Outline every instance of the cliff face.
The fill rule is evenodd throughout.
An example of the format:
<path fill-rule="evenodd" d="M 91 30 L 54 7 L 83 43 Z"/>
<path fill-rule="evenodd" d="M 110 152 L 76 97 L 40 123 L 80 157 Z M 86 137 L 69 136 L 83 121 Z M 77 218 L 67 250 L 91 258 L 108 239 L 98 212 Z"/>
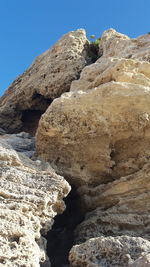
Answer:
<path fill-rule="evenodd" d="M 34 210 L 27 208 L 25 216 L 33 213 L 39 228 L 46 232 L 52 227 L 52 217 L 63 210 L 62 198 L 68 194 L 70 189 L 69 184 L 59 175 L 64 176 L 69 183 L 76 188 L 82 212 L 85 216 L 84 220 L 70 224 L 74 226 L 74 245 L 69 254 L 70 266 L 145 266 L 150 266 L 149 256 L 150 246 L 150 174 L 150 121 L 150 34 L 132 39 L 111 29 L 104 32 L 101 39 L 98 53 L 94 55 L 83 30 L 77 30 L 62 37 L 53 47 L 37 58 L 25 73 L 12 84 L 1 99 L 0 116 L 2 151 L 5 150 L 7 168 L 4 175 L 4 157 L 2 157 L 2 181 L 2 187 L 5 193 L 2 193 L 2 205 L 7 208 L 10 214 L 9 216 L 3 215 L 6 224 L 13 212 L 18 216 L 22 216 L 22 211 L 26 201 L 34 203 Z M 41 260 L 40 251 L 42 239 L 37 230 L 38 237 L 34 239 L 34 247 L 38 246 L 36 257 L 37 261 L 33 266 L 37 266 Z M 35 140 L 36 151 L 34 155 L 34 139 L 25 134 L 4 134 L 3 130 L 12 133 L 24 130 L 33 134 L 36 133 Z M 19 192 L 20 204 L 15 205 L 13 211 L 10 207 L 10 198 L 18 202 L 18 198 L 13 196 Z M 29 241 L 32 229 L 31 216 L 28 225 L 29 230 L 24 230 Z M 24 147 L 18 147 L 16 138 L 23 138 Z M 1 237 L 7 245 L 6 240 L 13 228 Z M 22 245 L 15 250 L 23 257 L 19 249 L 23 249 Z M 10 181 L 17 184 L 15 188 L 10 186 Z M 67 222 L 64 226 L 72 230 Z M 27 262 L 33 262 L 31 255 Z M 15 151 L 11 147 L 7 148 L 8 144 L 14 147 Z M 29 183 L 34 185 L 31 191 Z M 14 260 L 14 266 L 22 266 L 17 264 Z M 21 178 L 16 179 L 20 172 Z M 23 227 L 19 226 L 21 234 Z M 29 250 L 32 246 L 28 242 Z M 97 56 L 97 61 L 92 63 Z M 67 228 L 64 233 L 69 233 Z M 8 261 L 8 255 L 4 258 Z M 61 228 L 61 217 L 59 226 Z M 9 197 L 5 191 L 9 192 Z M 63 263 L 59 262 L 60 267 Z M 11 187 L 11 195 L 9 191 Z M 16 259 L 20 259 L 17 255 Z"/>

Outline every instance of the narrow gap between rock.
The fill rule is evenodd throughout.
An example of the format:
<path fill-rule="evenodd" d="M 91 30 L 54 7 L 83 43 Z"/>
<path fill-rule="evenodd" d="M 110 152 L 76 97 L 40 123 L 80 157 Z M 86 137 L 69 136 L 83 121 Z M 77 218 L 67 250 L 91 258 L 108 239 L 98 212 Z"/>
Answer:
<path fill-rule="evenodd" d="M 92 62 L 91 63 L 91 64 L 96 62 L 98 59 L 99 58 L 102 56 L 103 52 L 99 50 L 99 46 L 97 46 L 92 43 L 91 43 L 89 47 L 89 54 Z"/>
<path fill-rule="evenodd" d="M 47 254 L 50 259 L 51 265 L 51 267 L 65 267 L 69 266 L 68 258 L 70 249 L 71 249 L 74 244 L 74 230 L 78 224 L 82 222 L 84 218 L 84 216 L 81 210 L 80 201 L 80 200 L 75 187 L 72 187 L 72 189 L 68 196 L 64 199 L 66 206 L 66 210 L 60 215 L 55 216 L 55 220 L 52 228 L 48 233 L 46 237 L 47 241 Z"/>

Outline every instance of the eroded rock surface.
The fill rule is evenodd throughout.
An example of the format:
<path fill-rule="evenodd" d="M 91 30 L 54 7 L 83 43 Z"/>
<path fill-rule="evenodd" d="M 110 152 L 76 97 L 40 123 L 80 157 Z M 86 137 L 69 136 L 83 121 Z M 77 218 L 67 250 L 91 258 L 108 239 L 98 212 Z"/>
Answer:
<path fill-rule="evenodd" d="M 76 236 L 76 243 L 84 242 L 85 249 L 83 258 L 86 258 L 88 247 L 88 240 L 92 238 L 112 236 L 114 238 L 124 235 L 129 236 L 133 241 L 135 237 L 142 237 L 145 242 L 149 242 L 150 238 L 149 230 L 150 224 L 149 206 L 150 202 L 149 172 L 150 160 L 150 123 L 149 119 L 150 113 L 150 65 L 149 61 L 150 51 L 150 35 L 148 34 L 133 40 L 111 29 L 105 32 L 102 37 L 99 49 L 103 49 L 103 56 L 98 59 L 95 63 L 85 67 L 81 73 L 79 80 L 71 82 L 71 92 L 63 94 L 59 99 L 56 99 L 41 118 L 37 132 L 36 139 L 36 147 L 39 157 L 50 162 L 56 171 L 67 178 L 69 182 L 75 184 L 78 188 L 78 192 L 81 198 L 81 204 L 86 213 L 85 219 L 77 228 L 75 232 Z M 101 265 L 101 261 L 96 265 L 90 265 L 87 260 L 85 266 L 112 266 L 108 264 Z M 74 264 L 72 257 L 70 257 L 70 264 Z M 123 266 L 118 261 L 115 266 Z M 135 257 L 142 257 L 140 254 Z M 84 265 L 72 265 L 75 266 L 82 266 Z M 49 150 L 45 149 L 49 146 Z"/>
<path fill-rule="evenodd" d="M 63 175 L 70 183 L 76 187 L 84 220 L 77 226 L 74 232 L 75 240 L 69 256 L 70 266 L 106 267 L 139 266 L 149 266 L 150 240 L 150 120 L 150 35 L 148 34 L 132 39 L 111 29 L 103 33 L 99 47 L 99 55 L 103 54 L 94 64 L 90 64 L 92 59 L 85 34 L 81 29 L 66 35 L 49 50 L 35 60 L 28 70 L 14 82 L 1 100 L 0 122 L 1 146 L 1 185 L 2 189 L 1 198 L 2 207 L 0 213 L 3 230 L 1 235 L 5 250 L 1 252 L 1 262 L 19 264 L 25 257 L 27 266 L 36 258 L 35 266 L 39 266 L 39 262 L 46 261 L 44 250 L 44 240 L 40 235 L 40 228 L 45 234 L 51 226 L 55 215 L 64 210 L 63 197 L 67 195 L 70 189 L 68 183 L 59 175 Z M 40 117 L 40 121 L 36 134 L 36 161 L 31 160 L 34 149 L 34 139 L 30 135 L 22 134 L 4 135 L 5 130 L 12 132 L 21 128 L 34 134 Z M 62 236 L 70 230 L 66 225 L 63 233 L 60 223 L 58 229 Z M 11 255 L 12 243 L 17 247 Z M 25 253 L 24 243 L 28 252 L 26 258 Z M 25 154 L 24 145 L 28 148 Z M 11 215 L 11 223 L 7 223 Z M 30 237 L 30 242 L 25 242 Z M 12 150 L 11 144 L 16 151 Z M 59 174 L 57 176 L 53 169 Z M 3 228 L 4 224 L 9 226 Z M 9 236 L 13 238 L 7 240 Z M 61 251 L 59 255 L 63 256 Z"/>
<path fill-rule="evenodd" d="M 54 45 L 40 56 L 38 56 L 28 69 L 13 82 L 0 100 L 0 126 L 11 133 L 21 130 L 31 132 L 34 134 L 37 127 L 38 121 L 41 115 L 48 107 L 54 98 L 59 97 L 64 92 L 69 91 L 72 80 L 79 78 L 80 73 L 84 66 L 92 62 L 92 60 L 89 49 L 89 45 L 84 30 L 81 29 L 65 35 Z"/>
<path fill-rule="evenodd" d="M 69 257 L 72 267 L 80 267 L 84 266 L 91 267 L 113 267 L 111 266 L 119 267 L 136 266 L 131 264 L 143 253 L 149 252 L 150 248 L 150 242 L 147 241 L 141 238 L 133 238 L 126 236 L 119 237 L 108 237 L 94 238 L 90 239 L 86 242 L 80 245 L 76 245 L 71 249 Z"/>
<path fill-rule="evenodd" d="M 7 136 L 0 138 L 0 222 L 0 266 L 27 266 L 50 266 L 50 262 L 46 255 L 46 239 L 43 238 L 41 234 L 46 234 L 52 225 L 54 216 L 64 211 L 65 207 L 63 199 L 70 191 L 70 185 L 60 176 L 56 175 L 54 171 L 47 162 L 33 161 L 21 152 L 16 152 L 7 142 Z"/>
<path fill-rule="evenodd" d="M 64 95 L 59 99 L 55 100 L 51 106 L 41 118 L 37 134 L 37 152 L 43 159 L 48 160 L 60 173 L 73 178 L 75 183 L 81 183 L 99 185 L 97 184 L 105 183 L 121 176 L 129 174 L 136 171 L 140 168 L 147 162 L 149 155 L 149 114 L 150 92 L 149 87 L 145 87 L 141 85 L 135 85 L 130 83 L 110 82 L 93 89 L 86 92 L 80 91 L 76 93 L 71 93 Z M 45 149 L 49 146 L 49 150 Z M 130 148 L 132 144 L 132 151 Z"/>

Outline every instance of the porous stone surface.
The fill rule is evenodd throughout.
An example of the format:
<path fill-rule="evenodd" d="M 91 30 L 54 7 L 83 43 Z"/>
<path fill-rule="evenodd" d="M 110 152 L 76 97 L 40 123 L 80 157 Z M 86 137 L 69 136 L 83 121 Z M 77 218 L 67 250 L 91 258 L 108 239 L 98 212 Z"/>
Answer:
<path fill-rule="evenodd" d="M 0 223 L 0 266 L 14 267 L 19 266 L 27 266 L 25 267 L 34 266 L 50 266 L 50 262 L 46 255 L 46 239 L 40 234 L 46 234 L 48 230 L 50 230 L 53 223 L 54 216 L 64 211 L 65 205 L 62 199 L 70 192 L 70 185 L 60 176 L 56 175 L 54 171 L 47 162 L 38 161 L 33 161 L 21 152 L 16 152 L 9 144 L 8 135 L 0 137 Z M 19 135 L 21 136 L 25 136 L 25 132 Z M 12 144 L 14 140 L 14 135 L 12 138 Z M 28 145 L 27 143 L 26 152 Z"/>
<path fill-rule="evenodd" d="M 24 116 L 23 112 L 28 110 L 32 111 L 28 116 L 28 122 L 30 117 L 37 116 L 37 121 L 41 115 L 47 108 L 53 99 L 60 96 L 64 92 L 69 91 L 72 80 L 79 78 L 80 73 L 84 66 L 92 62 L 92 60 L 89 49 L 89 43 L 87 40 L 84 30 L 80 29 L 64 35 L 58 42 L 45 52 L 36 58 L 29 68 L 12 83 L 3 96 L 0 101 L 0 124 L 2 128 L 11 133 L 18 131 L 21 129 L 28 130 L 24 124 Z M 35 120 L 31 121 L 33 125 Z M 35 127 L 37 127 L 36 123 Z"/>
<path fill-rule="evenodd" d="M 150 238 L 149 232 L 150 222 L 150 174 L 150 123 L 149 119 L 150 113 L 150 65 L 149 61 L 150 51 L 150 35 L 148 34 L 132 40 L 128 37 L 111 29 L 103 33 L 100 45 L 100 50 L 103 49 L 103 55 L 95 63 L 85 67 L 81 73 L 79 80 L 71 82 L 71 91 L 62 95 L 59 99 L 55 99 L 51 105 L 40 119 L 39 125 L 36 136 L 36 148 L 38 157 L 50 162 L 55 170 L 60 174 L 65 176 L 68 181 L 78 187 L 78 193 L 80 196 L 82 208 L 86 213 L 85 220 L 75 229 L 76 243 L 79 244 L 79 251 L 83 241 L 85 248 L 83 254 L 83 258 L 88 258 L 84 266 L 113 266 L 108 264 L 104 265 L 90 265 L 89 259 L 87 255 L 88 247 L 88 240 L 93 238 L 93 251 L 96 250 L 95 238 L 110 237 L 115 239 L 119 236 L 126 235 L 132 239 L 142 237 L 145 242 L 149 242 Z M 83 266 L 77 261 L 78 265 L 73 265 L 78 257 L 76 253 L 74 259 L 70 257 L 70 263 L 73 266 Z M 123 266 L 118 260 L 114 266 Z M 134 259 L 135 260 L 143 255 L 138 254 Z M 106 259 L 106 255 L 102 257 Z"/>
<path fill-rule="evenodd" d="M 142 85 L 135 85 L 130 83 L 110 82 L 86 92 L 80 91 L 73 93 L 69 93 L 54 101 L 50 107 L 41 118 L 36 138 L 37 153 L 44 159 L 50 161 L 54 168 L 62 174 L 72 178 L 75 183 L 91 184 L 96 185 L 110 181 L 121 176 L 133 173 L 143 166 L 148 161 L 149 153 L 149 114 L 150 92 L 149 88 Z M 45 149 L 50 146 L 50 149 Z M 132 150 L 130 149 L 132 144 Z"/>
<path fill-rule="evenodd" d="M 113 29 L 110 29 L 103 32 L 100 44 L 100 49 L 104 50 L 103 51 L 103 56 L 109 57 L 110 56 L 120 58 L 128 58 L 137 59 L 150 62 L 150 45 L 149 47 L 150 39 L 150 34 L 148 33 L 144 35 L 138 37 L 134 39 L 132 39 L 125 35 L 117 32 Z"/>
<path fill-rule="evenodd" d="M 131 39 L 125 35 L 118 33 L 111 28 L 103 33 L 99 47 L 99 56 L 102 55 L 95 63 L 88 65 L 92 60 L 89 47 L 84 31 L 80 30 L 67 34 L 50 49 L 36 59 L 26 72 L 15 81 L 1 100 L 0 114 L 1 166 L 1 207 L 0 216 L 3 228 L 1 236 L 4 249 L 0 254 L 1 263 L 6 262 L 7 266 L 14 266 L 26 259 L 25 266 L 30 266 L 34 261 L 37 267 L 42 260 L 49 264 L 45 254 L 44 240 L 40 233 L 46 233 L 53 223 L 53 217 L 64 210 L 63 198 L 67 195 L 70 189 L 68 184 L 60 175 L 64 176 L 70 184 L 76 187 L 80 202 L 80 208 L 85 216 L 84 221 L 77 226 L 74 232 L 75 244 L 71 250 L 69 258 L 71 266 L 105 267 L 140 266 L 138 267 L 149 266 L 150 240 L 150 118 L 150 34 L 143 35 L 135 39 Z M 4 133 L 16 131 L 21 128 L 33 134 L 36 132 L 36 152 L 34 156 L 34 138 L 25 133 L 9 135 Z M 17 247 L 11 253 L 12 242 Z M 40 117 L 37 131 L 37 123 Z"/>
<path fill-rule="evenodd" d="M 147 241 L 139 237 L 135 238 L 126 236 L 117 237 L 104 237 L 94 238 L 90 239 L 84 243 L 77 245 L 72 248 L 70 252 L 69 259 L 71 263 L 70 267 L 80 267 L 84 266 L 89 267 L 112 267 L 112 266 L 116 267 L 141 266 L 132 264 L 141 254 L 149 252 L 150 248 L 150 242 Z M 142 265 L 145 266 L 147 265 Z"/>

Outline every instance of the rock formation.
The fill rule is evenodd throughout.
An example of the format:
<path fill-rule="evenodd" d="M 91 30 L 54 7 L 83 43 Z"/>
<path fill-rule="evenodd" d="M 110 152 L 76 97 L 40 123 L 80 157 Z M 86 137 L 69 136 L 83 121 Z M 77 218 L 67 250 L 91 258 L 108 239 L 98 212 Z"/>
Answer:
<path fill-rule="evenodd" d="M 45 264 L 42 266 L 51 266 L 45 253 L 46 247 L 46 240 L 40 235 L 47 232 L 52 227 L 54 216 L 58 213 L 62 213 L 65 208 L 65 206 L 62 199 L 70 192 L 70 185 L 60 176 L 56 175 L 48 163 L 46 163 L 39 161 L 32 161 L 24 154 L 20 152 L 17 153 L 8 143 L 6 138 L 4 136 L 0 138 L 0 215 L 0 245 L 0 266 L 41 266 L 40 264 Z"/>
<path fill-rule="evenodd" d="M 130 266 L 134 266 L 136 259 L 142 254 L 146 254 L 150 249 L 150 242 L 139 237 L 139 238 L 123 236 L 119 236 L 117 237 L 108 237 L 94 238 L 90 239 L 86 242 L 80 245 L 76 245 L 71 249 L 69 258 L 71 263 L 71 266 L 75 267 L 82 266 L 96 267 L 103 266 L 113 266 L 117 267 L 119 266 L 123 267 Z"/>
<path fill-rule="evenodd" d="M 37 57 L 30 67 L 11 84 L 0 101 L 1 112 L 0 121 L 0 126 L 11 133 L 23 130 L 34 133 L 35 133 L 38 121 L 41 115 L 47 108 L 54 98 L 59 97 L 64 92 L 69 91 L 71 82 L 79 77 L 80 73 L 84 66 L 92 62 L 90 46 L 85 34 L 85 30 L 76 30 L 78 31 L 71 32 L 65 35 L 53 46 L 41 55 Z"/>
<path fill-rule="evenodd" d="M 4 247 L 0 255 L 0 263 L 6 262 L 6 266 L 20 266 L 20 261 L 25 261 L 25 266 L 39 266 L 40 262 L 45 261 L 44 266 L 50 264 L 45 255 L 45 242 L 43 237 L 52 226 L 54 216 L 65 209 L 62 199 L 69 193 L 70 187 L 68 183 L 77 190 L 77 196 L 80 206 L 80 211 L 75 213 L 73 217 L 76 223 L 62 223 L 61 229 L 61 216 L 56 229 L 48 234 L 51 238 L 48 242 L 52 242 L 53 233 L 58 231 L 63 238 L 75 228 L 72 236 L 74 243 L 69 255 L 70 267 L 78 266 L 101 267 L 150 266 L 150 131 L 150 33 L 133 39 L 110 29 L 103 33 L 99 46 L 99 50 L 94 57 L 92 47 L 87 40 L 83 30 L 78 30 L 65 35 L 50 49 L 36 59 L 26 72 L 19 77 L 9 88 L 0 101 L 0 122 L 1 162 L 1 210 L 0 217 L 2 221 L 3 229 L 0 236 Z M 54 258 L 52 262 L 52 267 L 59 267 Z M 11 249 L 12 243 L 16 245 L 13 255 Z M 74 217 L 82 217 L 82 223 Z M 66 217 L 72 216 L 70 210 Z M 20 129 L 28 133 L 19 133 Z M 53 251 L 54 246 L 48 245 Z M 35 138 L 29 134 L 36 134 Z M 99 57 L 95 62 L 95 56 Z M 11 223 L 7 223 L 11 219 Z"/>
<path fill-rule="evenodd" d="M 87 242 L 89 238 L 93 238 L 110 235 L 114 236 L 127 235 L 135 237 L 142 237 L 149 240 L 149 230 L 150 225 L 149 208 L 150 199 L 149 186 L 149 161 L 150 139 L 149 135 L 150 129 L 149 117 L 150 111 L 150 63 L 148 62 L 150 54 L 150 49 L 148 41 L 150 45 L 150 36 L 146 35 L 133 40 L 112 30 L 107 30 L 103 35 L 101 39 L 100 46 L 103 50 L 103 56 L 98 59 L 95 63 L 84 68 L 80 75 L 80 79 L 72 82 L 71 87 L 71 92 L 63 94 L 62 96 L 54 101 L 41 118 L 37 132 L 36 139 L 36 146 L 38 155 L 42 158 L 50 162 L 56 171 L 67 178 L 71 184 L 75 184 L 78 188 L 78 192 L 81 197 L 81 204 L 86 212 L 91 211 L 85 216 L 85 220 L 76 228 L 76 243 Z M 88 263 L 86 266 L 95 266 Z M 46 147 L 50 148 L 48 151 Z"/>

